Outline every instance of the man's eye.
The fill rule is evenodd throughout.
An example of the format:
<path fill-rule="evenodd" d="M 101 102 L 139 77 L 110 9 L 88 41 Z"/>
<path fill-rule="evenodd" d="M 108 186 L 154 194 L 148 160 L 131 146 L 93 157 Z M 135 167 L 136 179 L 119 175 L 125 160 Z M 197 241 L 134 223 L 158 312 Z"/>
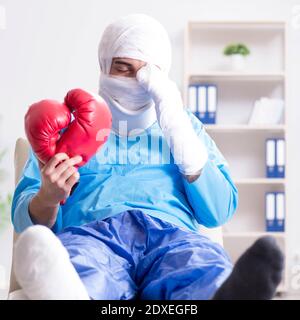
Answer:
<path fill-rule="evenodd" d="M 123 72 L 129 72 L 130 70 L 126 67 L 120 67 L 116 69 L 118 70 L 116 71 Z"/>

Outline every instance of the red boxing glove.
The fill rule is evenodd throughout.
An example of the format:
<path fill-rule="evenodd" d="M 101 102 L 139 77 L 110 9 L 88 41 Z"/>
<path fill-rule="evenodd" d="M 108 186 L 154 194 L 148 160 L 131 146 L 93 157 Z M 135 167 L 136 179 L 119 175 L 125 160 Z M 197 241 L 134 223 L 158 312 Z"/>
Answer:
<path fill-rule="evenodd" d="M 57 153 L 66 153 L 70 158 L 80 154 L 83 160 L 76 167 L 84 166 L 88 161 L 106 141 L 111 129 L 111 113 L 105 101 L 100 97 L 96 97 L 81 89 L 75 89 L 68 92 L 63 104 L 53 100 L 43 100 L 30 106 L 25 118 L 25 132 L 35 154 L 42 163 L 46 163 Z M 71 123 L 71 113 L 75 117 Z M 67 128 L 62 134 L 60 130 Z"/>

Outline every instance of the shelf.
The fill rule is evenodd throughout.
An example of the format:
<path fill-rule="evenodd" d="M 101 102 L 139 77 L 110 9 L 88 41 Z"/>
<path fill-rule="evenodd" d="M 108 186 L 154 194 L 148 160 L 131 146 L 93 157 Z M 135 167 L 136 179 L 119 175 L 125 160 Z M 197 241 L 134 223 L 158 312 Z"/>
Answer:
<path fill-rule="evenodd" d="M 229 133 L 234 132 L 232 133 L 239 132 L 249 132 L 264 131 L 269 132 L 267 131 L 274 132 L 284 132 L 285 130 L 285 125 L 277 125 L 263 126 L 243 125 L 206 125 L 204 124 L 206 130 L 212 132 L 220 132 L 224 133 L 228 132 Z"/>
<path fill-rule="evenodd" d="M 234 180 L 234 183 L 237 185 L 284 185 L 286 182 L 286 180 L 284 179 L 264 178 L 254 178 L 250 179 L 238 179 Z"/>
<path fill-rule="evenodd" d="M 224 231 L 223 233 L 223 237 L 226 238 L 248 238 L 252 237 L 253 238 L 257 238 L 265 236 L 272 236 L 275 238 L 280 238 L 284 239 L 286 236 L 285 232 L 234 232 L 232 233 L 228 232 L 228 233 Z"/>
<path fill-rule="evenodd" d="M 283 138 L 288 139 L 286 122 L 289 105 L 288 75 L 286 68 L 287 47 L 286 42 L 287 37 L 286 30 L 287 25 L 285 21 L 189 21 L 186 29 L 184 47 L 184 72 L 183 76 L 185 105 L 189 105 L 189 93 L 188 86 L 192 84 L 213 84 L 217 86 L 217 123 L 213 125 L 203 125 L 229 163 L 233 180 L 239 191 L 239 204 L 237 212 L 229 222 L 223 226 L 223 233 L 224 247 L 234 264 L 241 255 L 259 238 L 265 236 L 274 236 L 285 257 L 285 266 L 287 265 L 287 232 L 265 232 L 266 225 L 265 214 L 265 192 L 287 192 L 287 198 L 289 190 L 287 179 L 265 178 L 265 161 L 266 155 L 265 140 L 269 138 Z M 271 99 L 281 99 L 285 101 L 282 124 L 249 124 L 255 103 L 263 97 L 267 97 Z M 252 52 L 246 60 L 245 69 L 238 71 L 233 68 L 231 59 L 223 54 L 225 48 L 228 44 L 241 42 L 246 44 Z M 288 271 L 285 267 L 282 282 L 276 292 L 284 292 L 288 286 Z M 288 225 L 288 213 L 285 220 Z"/>
<path fill-rule="evenodd" d="M 216 80 L 237 81 L 273 81 L 277 82 L 280 81 L 284 81 L 285 76 L 285 72 L 271 73 L 263 73 L 257 72 L 252 73 L 246 72 L 208 72 L 204 71 L 206 72 L 198 72 L 197 74 L 193 74 L 189 75 L 189 82 L 192 83 L 196 83 L 200 81 L 207 80 Z"/>
<path fill-rule="evenodd" d="M 285 27 L 285 21 L 189 21 L 189 28 L 194 29 L 209 29 L 216 30 L 220 29 L 223 31 L 224 29 L 241 30 L 249 30 L 253 31 L 258 30 L 260 31 L 265 30 L 283 31 Z"/>

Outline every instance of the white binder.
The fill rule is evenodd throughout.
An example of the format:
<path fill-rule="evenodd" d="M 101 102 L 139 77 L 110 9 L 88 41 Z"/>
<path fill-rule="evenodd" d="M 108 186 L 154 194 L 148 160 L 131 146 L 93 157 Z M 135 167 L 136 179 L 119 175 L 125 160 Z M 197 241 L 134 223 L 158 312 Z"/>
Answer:
<path fill-rule="evenodd" d="M 190 85 L 189 87 L 188 102 L 188 106 L 191 111 L 191 112 L 196 113 L 197 111 L 197 87 L 194 85 Z"/>
<path fill-rule="evenodd" d="M 269 226 L 274 224 L 275 216 L 275 194 L 273 193 L 267 193 L 266 196 L 266 218 Z"/>
<path fill-rule="evenodd" d="M 207 90 L 206 86 L 202 85 L 199 85 L 198 88 L 198 110 L 200 118 L 204 118 L 207 110 Z"/>
<path fill-rule="evenodd" d="M 283 139 L 279 139 L 277 140 L 276 153 L 277 167 L 279 177 L 280 176 L 284 176 L 285 166 L 285 140 Z"/>
<path fill-rule="evenodd" d="M 278 228 L 283 230 L 284 229 L 285 211 L 285 197 L 284 193 L 281 192 L 276 194 L 276 216 L 277 224 Z"/>
<path fill-rule="evenodd" d="M 266 143 L 266 159 L 267 173 L 267 177 L 275 177 L 276 171 L 275 173 L 276 159 L 276 141 L 273 139 L 269 139 Z"/>
<path fill-rule="evenodd" d="M 210 113 L 214 113 L 216 112 L 217 104 L 217 90 L 216 86 L 212 85 L 209 85 L 208 88 L 208 104 L 207 111 Z"/>

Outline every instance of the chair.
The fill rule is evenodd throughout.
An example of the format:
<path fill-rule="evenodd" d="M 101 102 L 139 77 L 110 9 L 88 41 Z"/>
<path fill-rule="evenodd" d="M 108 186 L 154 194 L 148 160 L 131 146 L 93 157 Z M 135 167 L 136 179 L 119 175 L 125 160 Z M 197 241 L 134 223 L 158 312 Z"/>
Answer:
<path fill-rule="evenodd" d="M 15 184 L 17 185 L 22 173 L 23 169 L 28 158 L 29 152 L 29 145 L 28 141 L 22 138 L 19 138 L 16 143 L 15 148 L 14 158 L 15 178 Z M 15 276 L 13 267 L 14 263 L 14 253 L 12 256 L 12 266 L 11 270 L 10 281 L 9 294 L 8 299 L 26 299 L 26 297 L 20 288 L 19 284 L 18 284 Z M 209 229 L 202 226 L 199 226 L 199 232 L 204 235 L 205 235 L 213 241 L 223 246 L 223 236 L 221 227 Z M 17 241 L 18 233 L 14 232 L 13 240 L 15 244 L 16 239 Z"/>
<path fill-rule="evenodd" d="M 26 139 L 20 138 L 16 141 L 14 157 L 15 179 L 15 184 L 16 186 L 18 182 L 21 176 L 21 175 L 29 154 L 29 144 Z M 13 251 L 12 258 L 12 264 L 10 278 L 9 294 L 8 299 L 12 300 L 17 299 L 26 299 L 18 283 L 17 282 L 14 272 L 14 253 Z M 15 243 L 17 239 L 18 235 L 14 230 L 13 237 L 13 242 Z"/>

